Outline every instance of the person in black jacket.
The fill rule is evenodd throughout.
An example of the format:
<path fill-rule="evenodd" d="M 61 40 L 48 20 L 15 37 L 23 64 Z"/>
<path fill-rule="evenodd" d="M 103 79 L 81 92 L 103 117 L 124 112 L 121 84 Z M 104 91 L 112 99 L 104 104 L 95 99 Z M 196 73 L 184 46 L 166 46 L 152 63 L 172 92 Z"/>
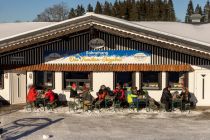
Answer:
<path fill-rule="evenodd" d="M 189 92 L 188 88 L 185 87 L 184 86 L 180 95 L 182 99 L 182 110 L 183 108 L 184 110 L 185 104 L 190 103 L 191 94 Z"/>
<path fill-rule="evenodd" d="M 163 91 L 161 99 L 161 103 L 165 104 L 165 108 L 167 112 L 170 112 L 172 109 L 172 94 L 170 92 L 171 88 L 170 84 L 169 86 L 163 89 Z"/>

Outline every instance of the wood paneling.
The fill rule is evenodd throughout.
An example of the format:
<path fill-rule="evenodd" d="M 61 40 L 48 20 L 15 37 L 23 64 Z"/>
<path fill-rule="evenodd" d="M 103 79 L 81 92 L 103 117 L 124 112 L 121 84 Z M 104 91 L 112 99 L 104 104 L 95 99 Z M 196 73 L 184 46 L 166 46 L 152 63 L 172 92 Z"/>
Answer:
<path fill-rule="evenodd" d="M 124 72 L 129 71 L 168 71 L 193 71 L 193 68 L 189 65 L 159 65 L 137 64 L 124 64 L 126 65 L 118 64 L 114 65 L 104 64 L 90 65 L 92 64 L 83 65 L 85 64 L 80 65 L 74 64 L 75 65 L 61 64 L 37 64 L 39 65 L 20 66 L 1 66 L 5 69 L 13 69 L 19 71 L 95 71 L 99 72 L 114 71 Z"/>
<path fill-rule="evenodd" d="M 66 36 L 38 44 L 26 47 L 23 49 L 14 50 L 14 51 L 1 54 L 0 60 L 0 64 L 5 65 L 3 64 L 12 65 L 35 65 L 44 63 L 44 51 L 74 51 L 76 50 L 81 52 L 84 51 L 91 50 L 88 44 L 90 40 L 91 40 L 93 36 L 90 32 L 90 30 L 85 30 L 80 32 L 79 32 Z M 113 34 L 102 31 L 95 30 L 98 37 L 106 41 L 106 46 L 100 50 L 114 50 L 112 49 L 121 50 L 144 50 L 152 52 L 151 61 L 151 65 L 177 65 L 181 64 L 204 65 L 210 65 L 210 60 L 201 58 L 199 57 L 193 56 L 176 51 L 167 49 L 162 47 L 161 44 L 158 46 L 152 45 L 148 43 L 144 43 L 127 37 L 121 36 L 117 36 Z M 24 57 L 24 61 L 11 61 L 11 57 L 18 57 Z"/>

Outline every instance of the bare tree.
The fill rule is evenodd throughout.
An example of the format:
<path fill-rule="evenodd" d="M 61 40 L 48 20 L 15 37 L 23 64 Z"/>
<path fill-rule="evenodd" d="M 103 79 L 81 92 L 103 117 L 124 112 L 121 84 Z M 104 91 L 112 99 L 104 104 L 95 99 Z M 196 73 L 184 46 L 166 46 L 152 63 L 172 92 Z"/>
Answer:
<path fill-rule="evenodd" d="M 53 5 L 52 7 L 46 8 L 43 12 L 38 15 L 37 16 L 34 20 L 34 21 L 39 22 L 57 22 L 62 21 L 66 19 L 68 19 L 69 10 L 67 5 L 65 3 L 61 3 L 59 4 Z"/>

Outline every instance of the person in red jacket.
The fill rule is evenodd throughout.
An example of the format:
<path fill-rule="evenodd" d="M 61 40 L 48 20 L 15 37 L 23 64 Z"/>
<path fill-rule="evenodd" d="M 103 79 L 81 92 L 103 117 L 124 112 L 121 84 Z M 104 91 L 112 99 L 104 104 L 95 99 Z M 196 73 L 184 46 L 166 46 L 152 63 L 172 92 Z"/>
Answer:
<path fill-rule="evenodd" d="M 125 101 L 125 92 L 124 91 L 118 83 L 116 86 L 116 87 L 113 92 L 114 93 L 116 98 L 115 99 L 120 101 L 123 102 Z"/>
<path fill-rule="evenodd" d="M 51 103 L 53 103 L 55 99 L 54 92 L 50 89 L 49 88 L 45 94 L 45 99 L 46 99 Z"/>
<path fill-rule="evenodd" d="M 27 98 L 27 102 L 31 103 L 35 103 L 35 102 L 37 99 L 38 93 L 35 87 L 36 86 L 31 86 L 28 93 Z"/>

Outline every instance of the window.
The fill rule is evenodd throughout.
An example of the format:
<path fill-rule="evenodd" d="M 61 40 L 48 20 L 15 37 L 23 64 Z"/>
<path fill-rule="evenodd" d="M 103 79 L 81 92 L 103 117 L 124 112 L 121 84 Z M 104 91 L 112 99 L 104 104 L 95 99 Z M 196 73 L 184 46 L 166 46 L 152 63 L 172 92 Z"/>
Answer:
<path fill-rule="evenodd" d="M 140 84 L 141 83 L 140 87 L 142 87 L 144 89 L 161 89 L 162 82 L 161 84 L 162 79 L 161 81 L 162 77 L 161 72 L 143 72 L 139 74 L 141 74 L 140 76 L 141 80 Z"/>
<path fill-rule="evenodd" d="M 4 87 L 4 72 L 0 70 L 0 89 L 3 89 Z"/>
<path fill-rule="evenodd" d="M 92 78 L 92 73 L 90 72 L 64 72 L 63 75 L 63 88 L 66 89 L 70 89 L 71 85 L 74 83 L 76 83 L 80 90 L 81 88 L 82 90 L 83 85 L 85 84 L 91 88 L 92 88 L 92 82 L 91 84 Z"/>
<path fill-rule="evenodd" d="M 188 83 L 188 74 L 185 72 L 168 72 L 167 75 L 167 84 L 170 85 L 171 85 L 172 89 L 180 89 L 184 86 L 187 87 Z"/>
<path fill-rule="evenodd" d="M 38 89 L 49 88 L 53 89 L 54 87 L 54 72 L 35 72 L 35 82 L 36 86 Z"/>
<path fill-rule="evenodd" d="M 114 85 L 114 89 L 116 86 L 116 84 L 120 84 L 122 88 L 124 84 L 127 84 L 128 87 L 131 87 L 135 85 L 135 73 L 133 72 L 115 72 L 114 76 L 114 80 L 115 84 Z"/>

